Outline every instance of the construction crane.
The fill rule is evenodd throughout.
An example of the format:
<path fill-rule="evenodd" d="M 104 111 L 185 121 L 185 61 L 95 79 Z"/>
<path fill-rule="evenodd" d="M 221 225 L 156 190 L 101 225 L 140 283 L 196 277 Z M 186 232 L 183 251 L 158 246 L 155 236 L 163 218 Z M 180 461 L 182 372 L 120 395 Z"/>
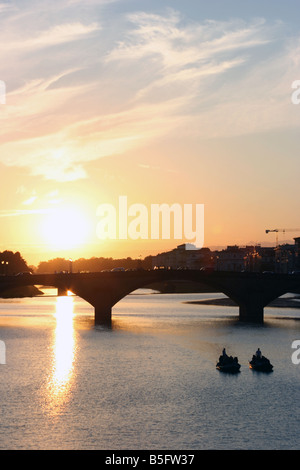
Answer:
<path fill-rule="evenodd" d="M 276 232 L 276 248 L 278 245 L 278 232 L 284 232 L 282 233 L 289 232 L 296 232 L 300 231 L 300 229 L 298 228 L 294 229 L 266 229 L 265 232 L 267 233 L 272 232 Z"/>

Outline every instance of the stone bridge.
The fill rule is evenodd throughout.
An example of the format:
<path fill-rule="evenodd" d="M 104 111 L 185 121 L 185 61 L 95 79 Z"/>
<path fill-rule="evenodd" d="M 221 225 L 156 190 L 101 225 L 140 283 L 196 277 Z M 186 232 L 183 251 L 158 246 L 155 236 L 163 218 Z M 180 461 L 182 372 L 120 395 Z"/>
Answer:
<path fill-rule="evenodd" d="M 264 309 L 270 302 L 284 294 L 290 292 L 300 293 L 300 275 L 244 272 L 243 273 L 194 270 L 142 270 L 137 271 L 100 272 L 92 273 L 69 273 L 30 275 L 4 276 L 0 277 L 0 293 L 12 288 L 28 285 L 47 286 L 57 287 L 59 295 L 65 295 L 68 290 L 81 297 L 93 306 L 95 311 L 95 324 L 110 325 L 113 306 L 124 297 L 136 289 L 150 285 L 157 282 L 180 281 L 198 282 L 207 286 L 215 291 L 224 293 L 239 305 L 239 321 L 263 323 Z"/>

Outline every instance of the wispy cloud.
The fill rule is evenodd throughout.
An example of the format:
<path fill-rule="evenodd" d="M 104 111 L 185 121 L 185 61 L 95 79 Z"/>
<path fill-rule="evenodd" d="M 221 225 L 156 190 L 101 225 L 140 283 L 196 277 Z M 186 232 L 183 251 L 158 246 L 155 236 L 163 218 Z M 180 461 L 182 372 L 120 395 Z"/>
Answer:
<path fill-rule="evenodd" d="M 298 65 L 292 62 L 291 49 L 287 43 L 276 50 L 270 49 L 282 24 L 267 24 L 262 18 L 247 22 L 240 20 L 199 22 L 188 20 L 175 10 L 168 10 L 160 15 L 138 12 L 118 17 L 118 30 L 108 36 L 106 22 L 114 23 L 114 17 L 99 17 L 98 7 L 110 1 L 89 1 L 84 4 L 89 10 L 88 21 L 83 22 L 75 0 L 54 2 L 59 7 L 57 17 L 45 14 L 44 4 L 34 3 L 35 7 L 43 9 L 42 24 L 35 24 L 39 10 L 26 11 L 27 27 L 21 28 L 25 15 L 18 9 L 4 18 L 0 40 L 4 39 L 5 33 L 10 32 L 7 47 L 0 52 L 0 60 L 8 62 L 10 73 L 7 80 L 7 105 L 1 108 L 0 123 L 0 161 L 6 165 L 30 168 L 32 174 L 58 181 L 69 181 L 87 177 L 85 163 L 107 156 L 124 153 L 137 146 L 166 135 L 181 131 L 207 137 L 245 133 L 289 124 L 291 120 L 284 101 L 282 67 L 286 74 L 293 74 Z M 269 102 L 273 103 L 264 114 L 260 111 Z M 280 118 L 274 111 L 277 106 L 282 112 Z M 273 72 L 271 88 L 267 74 Z"/>
<path fill-rule="evenodd" d="M 248 24 L 240 20 L 221 22 L 209 20 L 201 24 L 192 22 L 186 23 L 180 14 L 171 10 L 168 16 L 153 15 L 142 12 L 129 15 L 128 18 L 134 27 L 127 34 L 126 38 L 119 42 L 118 46 L 108 54 L 107 60 L 130 60 L 150 56 L 160 58 L 166 67 L 181 67 L 190 66 L 219 55 L 225 52 L 238 51 L 262 45 L 270 42 L 271 38 L 269 37 L 270 29 L 262 18 Z"/>
<path fill-rule="evenodd" d="M 168 15 L 163 16 L 139 12 L 128 16 L 133 26 L 106 58 L 107 62 L 117 64 L 120 72 L 132 68 L 140 84 L 135 96 L 136 102 L 151 103 L 165 103 L 175 97 L 181 98 L 181 106 L 176 111 L 185 133 L 207 138 L 239 135 L 279 128 L 298 125 L 290 105 L 288 94 L 288 88 L 293 76 L 297 76 L 297 66 L 295 62 L 295 42 L 290 43 L 282 39 L 285 27 L 281 22 L 267 23 L 263 18 L 247 21 L 236 19 L 224 22 L 209 20 L 202 22 L 188 21 L 177 12 L 170 10 Z M 150 72 L 149 76 L 142 72 L 146 70 Z"/>
<path fill-rule="evenodd" d="M 128 62 L 132 68 L 138 62 L 138 72 L 141 73 L 141 69 L 151 70 L 150 80 L 138 89 L 137 97 L 152 100 L 158 97 L 170 96 L 170 92 L 175 96 L 178 92 L 182 95 L 188 96 L 201 94 L 202 89 L 207 89 L 207 82 L 204 77 L 211 79 L 242 65 L 249 62 L 253 48 L 259 48 L 271 42 L 274 32 L 274 27 L 267 26 L 262 18 L 247 24 L 240 20 L 228 21 L 227 23 L 214 21 L 206 21 L 202 24 L 192 22 L 186 23 L 180 14 L 171 10 L 168 16 L 163 17 L 158 15 L 142 13 L 136 13 L 129 16 L 129 20 L 133 23 L 133 27 L 126 36 L 106 57 L 107 62 L 117 63 L 119 68 L 128 69 Z"/>
<path fill-rule="evenodd" d="M 49 209 L 27 209 L 29 210 L 23 209 L 25 210 L 0 210 L 0 216 L 1 218 L 6 217 L 14 217 L 25 216 L 35 214 L 47 214 L 51 212 L 51 210 Z"/>
<path fill-rule="evenodd" d="M 20 53 L 24 50 L 29 50 L 32 52 L 35 50 L 79 40 L 84 36 L 92 33 L 96 31 L 99 31 L 100 27 L 97 23 L 94 23 L 87 25 L 77 22 L 78 23 L 68 23 L 56 25 L 45 31 L 38 32 L 32 37 L 19 38 L 18 40 L 10 42 L 5 45 L 5 51 L 10 53 L 13 49 L 19 53 Z"/>

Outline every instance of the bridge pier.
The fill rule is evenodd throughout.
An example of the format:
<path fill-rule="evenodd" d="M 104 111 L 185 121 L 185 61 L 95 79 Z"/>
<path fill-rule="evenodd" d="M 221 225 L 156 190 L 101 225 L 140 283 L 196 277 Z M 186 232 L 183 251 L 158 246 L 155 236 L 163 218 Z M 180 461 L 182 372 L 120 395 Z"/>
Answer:
<path fill-rule="evenodd" d="M 99 305 L 94 305 L 94 317 L 95 325 L 101 326 L 110 327 L 112 322 L 111 319 L 112 312 L 112 308 L 109 306 L 98 304 Z"/>
<path fill-rule="evenodd" d="M 249 304 L 239 305 L 239 319 L 241 322 L 254 323 L 262 324 L 264 321 L 264 308 L 261 304 L 257 303 L 258 304 Z"/>
<path fill-rule="evenodd" d="M 239 321 L 244 322 L 262 324 L 264 323 L 264 308 L 268 303 L 281 294 L 277 286 L 274 287 L 272 280 L 257 276 L 251 277 L 252 276 L 247 277 L 241 276 L 240 279 L 234 279 L 234 283 L 231 279 L 224 279 L 223 290 L 228 296 L 234 300 L 239 307 Z"/>
<path fill-rule="evenodd" d="M 68 289 L 64 287 L 58 287 L 57 290 L 57 296 L 67 296 L 68 294 Z"/>

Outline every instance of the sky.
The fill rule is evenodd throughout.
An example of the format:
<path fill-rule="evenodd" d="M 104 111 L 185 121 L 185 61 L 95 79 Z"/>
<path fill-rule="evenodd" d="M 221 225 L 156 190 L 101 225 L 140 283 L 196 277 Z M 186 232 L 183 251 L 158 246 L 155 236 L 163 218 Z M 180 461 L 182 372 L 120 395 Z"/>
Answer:
<path fill-rule="evenodd" d="M 5 103 L 0 99 L 0 250 L 19 251 L 30 265 L 60 256 L 73 259 L 104 256 L 141 258 L 171 249 L 186 241 L 183 233 L 182 239 L 152 239 L 150 231 L 147 239 L 127 237 L 103 240 L 99 238 L 99 207 L 108 204 L 120 214 L 119 197 L 126 196 L 129 207 L 138 203 L 148 210 L 150 227 L 151 206 L 155 204 L 179 205 L 184 213 L 184 205 L 204 205 L 204 245 L 212 248 L 230 245 L 275 244 L 275 233 L 265 234 L 266 229 L 284 228 L 296 230 L 279 234 L 279 242 L 284 243 L 300 235 L 299 204 L 299 140 L 300 106 L 292 102 L 293 83 L 300 78 L 300 38 L 299 13 L 294 1 L 192 0 L 85 0 L 17 0 L 0 2 L 0 80 L 5 86 Z M 129 223 L 134 219 L 133 212 L 127 218 Z"/>

